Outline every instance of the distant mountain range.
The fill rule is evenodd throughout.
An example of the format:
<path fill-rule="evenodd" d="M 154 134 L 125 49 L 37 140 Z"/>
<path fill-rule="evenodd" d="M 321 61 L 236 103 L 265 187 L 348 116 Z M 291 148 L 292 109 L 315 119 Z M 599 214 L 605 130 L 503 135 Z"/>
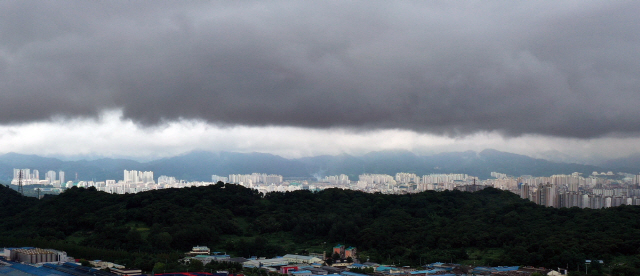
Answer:
<path fill-rule="evenodd" d="M 94 160 L 64 161 L 58 159 L 12 153 L 0 155 L 0 181 L 9 182 L 13 175 L 13 168 L 27 168 L 40 170 L 41 179 L 48 170 L 65 171 L 67 180 L 75 180 L 77 172 L 78 180 L 90 180 L 103 181 L 107 179 L 123 179 L 123 170 L 153 171 L 156 178 L 161 175 L 173 176 L 177 178 L 192 181 L 209 181 L 213 174 L 224 176 L 231 174 L 247 174 L 256 172 L 282 175 L 286 177 L 322 177 L 328 175 L 347 174 L 353 179 L 357 179 L 357 175 L 364 173 L 377 173 L 394 175 L 398 172 L 408 172 L 420 175 L 435 173 L 464 173 L 485 179 L 490 177 L 490 172 L 498 172 L 516 176 L 524 175 L 545 176 L 578 172 L 587 175 L 594 171 L 623 171 L 632 173 L 640 170 L 640 158 L 636 158 L 634 162 L 623 160 L 612 160 L 604 167 L 571 163 L 561 163 L 532 158 L 527 156 L 487 149 L 480 152 L 469 151 L 461 152 L 449 152 L 426 156 L 419 156 L 411 152 L 398 150 L 373 152 L 360 156 L 354 156 L 345 154 L 334 156 L 327 155 L 294 159 L 287 159 L 276 155 L 261 153 L 245 153 L 196 151 L 173 157 L 146 162 L 140 162 L 124 159 L 113 159 L 107 158 Z"/>

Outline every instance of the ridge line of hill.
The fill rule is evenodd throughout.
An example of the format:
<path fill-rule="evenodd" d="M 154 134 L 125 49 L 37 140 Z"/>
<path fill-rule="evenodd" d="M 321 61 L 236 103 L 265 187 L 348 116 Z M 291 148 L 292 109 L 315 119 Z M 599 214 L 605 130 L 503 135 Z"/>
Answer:
<path fill-rule="evenodd" d="M 290 159 L 271 154 L 261 153 L 247 153 L 194 151 L 181 155 L 145 162 L 139 162 L 134 160 L 105 158 L 92 160 L 64 161 L 58 159 L 13 153 L 0 155 L 0 181 L 11 181 L 13 168 L 27 168 L 40 170 L 41 176 L 49 170 L 66 171 L 66 180 L 75 180 L 76 172 L 79 180 L 90 180 L 103 181 L 109 179 L 122 179 L 122 170 L 153 171 L 155 176 L 166 175 L 189 181 L 210 181 L 212 175 L 246 174 L 255 173 L 279 174 L 288 177 L 307 177 L 346 174 L 354 181 L 362 173 L 394 174 L 400 172 L 414 173 L 420 176 L 435 173 L 461 173 L 479 177 L 483 179 L 488 179 L 493 171 L 515 176 L 525 175 L 544 176 L 577 172 L 587 175 L 594 171 L 607 171 L 611 169 L 590 165 L 555 162 L 489 149 L 479 152 L 470 151 L 460 152 L 447 152 L 426 156 L 420 156 L 408 151 L 401 150 L 372 152 L 359 156 L 344 154 L 332 156 L 328 155 Z"/>

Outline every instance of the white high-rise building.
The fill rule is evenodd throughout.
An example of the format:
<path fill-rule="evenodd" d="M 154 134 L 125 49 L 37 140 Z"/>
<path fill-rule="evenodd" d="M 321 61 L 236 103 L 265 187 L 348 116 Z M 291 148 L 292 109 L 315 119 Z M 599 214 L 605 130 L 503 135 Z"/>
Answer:
<path fill-rule="evenodd" d="M 51 170 L 46 173 L 46 179 L 49 183 L 50 184 L 51 184 L 56 181 L 56 172 Z"/>
<path fill-rule="evenodd" d="M 146 172 L 142 172 L 138 173 L 140 174 L 139 180 L 144 183 L 155 183 L 153 173 L 152 171 L 144 171 Z"/>
<path fill-rule="evenodd" d="M 58 172 L 59 176 L 60 184 L 63 184 L 65 180 L 65 175 L 64 171 L 59 171 L 59 174 Z"/>
<path fill-rule="evenodd" d="M 179 182 L 175 177 L 171 177 L 163 175 L 161 175 L 158 179 L 158 184 L 166 184 L 171 185 L 175 184 Z"/>
<path fill-rule="evenodd" d="M 124 182 L 127 183 L 135 183 L 139 182 L 138 179 L 138 175 L 137 171 L 133 170 L 129 171 L 128 170 L 124 170 Z"/>
<path fill-rule="evenodd" d="M 402 173 L 402 172 L 396 174 L 395 179 L 397 183 L 401 183 L 405 184 L 413 182 L 414 183 L 420 183 L 420 179 L 416 174 L 410 173 Z"/>
<path fill-rule="evenodd" d="M 216 182 L 222 181 L 224 183 L 228 183 L 229 181 L 228 177 L 225 177 L 216 175 L 212 175 L 212 182 L 214 183 L 218 183 Z"/>
<path fill-rule="evenodd" d="M 14 169 L 14 180 L 16 180 L 17 181 L 20 177 L 20 173 L 22 173 L 21 177 L 23 181 L 32 179 L 31 169 Z"/>
<path fill-rule="evenodd" d="M 26 179 L 27 179 L 27 175 L 28 175 L 30 170 L 28 169 L 14 169 L 14 174 L 13 178 L 14 180 L 18 180 L 19 178 Z M 19 174 L 22 173 L 22 175 Z"/>
<path fill-rule="evenodd" d="M 151 171 L 140 172 L 135 170 L 127 171 L 129 170 L 124 170 L 124 182 L 127 183 L 155 183 L 154 180 L 153 172 Z"/>

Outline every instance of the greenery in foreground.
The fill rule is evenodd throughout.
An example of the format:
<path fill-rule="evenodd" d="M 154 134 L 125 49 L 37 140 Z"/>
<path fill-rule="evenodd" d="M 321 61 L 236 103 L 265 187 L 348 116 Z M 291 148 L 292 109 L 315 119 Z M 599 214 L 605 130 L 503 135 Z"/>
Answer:
<path fill-rule="evenodd" d="M 76 257 L 109 260 L 151 271 L 154 267 L 168 271 L 184 269 L 176 261 L 193 246 L 202 245 L 237 256 L 261 256 L 270 257 L 287 253 L 330 252 L 332 246 L 339 243 L 358 247 L 361 259 L 384 263 L 416 266 L 437 261 L 484 265 L 527 265 L 551 267 L 569 267 L 574 270 L 587 259 L 601 259 L 615 275 L 636 275 L 640 266 L 640 206 L 626 206 L 597 210 L 573 208 L 546 208 L 521 199 L 515 194 L 491 188 L 475 193 L 452 191 L 399 195 L 370 194 L 349 190 L 331 189 L 316 193 L 301 191 L 261 195 L 257 191 L 234 185 L 218 183 L 214 186 L 161 190 L 125 195 L 115 195 L 84 188 L 72 188 L 57 196 L 48 196 L 40 200 L 22 196 L 0 184 L 0 246 L 35 246 L 61 249 Z"/>

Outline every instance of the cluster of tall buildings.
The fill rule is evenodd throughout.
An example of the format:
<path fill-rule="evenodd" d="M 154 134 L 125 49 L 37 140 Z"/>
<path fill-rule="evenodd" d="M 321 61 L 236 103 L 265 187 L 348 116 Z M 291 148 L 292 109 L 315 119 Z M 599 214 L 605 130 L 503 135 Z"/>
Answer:
<path fill-rule="evenodd" d="M 124 170 L 124 177 L 123 179 L 125 183 L 155 183 L 154 178 L 153 172 L 151 171 L 145 171 L 145 172 L 133 170 L 129 171 L 128 170 Z"/>
<path fill-rule="evenodd" d="M 464 174 L 434 174 L 419 176 L 413 173 L 399 172 L 394 176 L 383 174 L 364 174 L 360 175 L 357 184 L 350 188 L 370 192 L 395 193 L 418 192 L 428 190 L 452 190 L 459 186 L 464 186 L 473 184 L 478 178 Z"/>
<path fill-rule="evenodd" d="M 322 178 L 318 180 L 320 181 L 318 182 L 323 182 L 328 183 L 334 185 L 346 185 L 350 184 L 350 181 L 348 176 L 344 174 L 340 174 L 342 175 L 326 176 Z"/>
<path fill-rule="evenodd" d="M 547 177 L 536 177 L 529 175 L 514 177 L 498 172 L 490 172 L 493 178 L 480 181 L 477 177 L 461 174 L 432 174 L 419 176 L 414 173 L 400 172 L 394 176 L 385 174 L 362 174 L 357 181 L 351 181 L 346 174 L 319 177 L 315 180 L 285 181 L 281 175 L 259 173 L 245 174 L 233 174 L 226 176 L 212 175 L 212 182 L 190 182 L 163 175 L 155 181 L 153 171 L 124 170 L 123 180 L 65 182 L 65 171 L 47 171 L 44 175 L 44 179 L 40 179 L 40 171 L 33 169 L 14 169 L 12 184 L 32 185 L 36 184 L 51 185 L 58 190 L 73 187 L 94 187 L 98 190 L 117 194 L 134 193 L 159 189 L 188 187 L 212 185 L 220 181 L 244 186 L 264 193 L 293 191 L 302 189 L 319 190 L 330 188 L 337 188 L 386 193 L 412 193 L 430 190 L 451 190 L 476 191 L 488 186 L 513 192 L 537 204 L 552 207 L 602 208 L 623 205 L 640 205 L 640 175 L 617 174 L 624 178 L 620 180 L 613 180 L 613 172 L 601 173 L 595 172 L 585 177 L 579 173 L 554 175 Z"/>
<path fill-rule="evenodd" d="M 303 183 L 284 181 L 283 176 L 281 175 L 258 173 L 253 173 L 251 174 L 232 174 L 227 178 L 215 175 L 212 176 L 212 180 L 217 180 L 232 184 L 237 184 L 242 186 L 260 191 L 261 193 L 294 191 L 304 189 L 316 189 L 315 185 L 310 187 L 306 181 Z M 227 179 L 229 181 L 222 181 Z"/>
<path fill-rule="evenodd" d="M 122 194 L 129 193 L 134 193 L 152 190 L 170 188 L 178 188 L 210 185 L 216 182 L 189 182 L 182 180 L 177 180 L 175 177 L 163 176 L 158 177 L 157 184 L 154 178 L 154 172 L 148 171 L 124 170 L 123 180 L 87 181 L 67 181 L 65 184 L 65 172 L 60 170 L 57 174 L 55 171 L 48 171 L 45 175 L 45 179 L 40 179 L 40 174 L 38 170 L 24 169 L 14 169 L 14 177 L 11 184 L 18 185 L 20 182 L 23 185 L 30 185 L 39 184 L 52 186 L 39 189 L 45 192 L 59 193 L 63 189 L 74 187 L 95 187 L 97 190 L 112 193 Z"/>
<path fill-rule="evenodd" d="M 239 184 L 248 187 L 252 187 L 259 184 L 270 185 L 272 184 L 277 185 L 283 183 L 283 176 L 281 175 L 269 174 L 269 175 L 262 173 L 254 173 L 250 174 L 233 174 L 229 175 L 228 179 L 228 183 Z M 220 179 L 220 176 L 213 175 L 212 180 L 216 178 Z"/>
<path fill-rule="evenodd" d="M 162 175 L 158 177 L 157 184 L 154 178 L 154 174 L 152 171 L 148 171 L 124 170 L 123 179 L 118 181 L 114 180 L 107 180 L 103 182 L 81 182 L 77 183 L 77 186 L 82 187 L 94 187 L 98 190 L 116 194 L 135 193 L 152 190 L 172 188 L 179 188 L 199 186 L 205 186 L 215 184 L 215 182 L 199 182 L 201 181 L 188 182 L 183 180 L 179 180 L 174 177 Z"/>
<path fill-rule="evenodd" d="M 622 205 L 640 205 L 640 175 L 633 175 L 621 174 L 624 179 L 615 181 L 610 179 L 614 175 L 612 172 L 602 173 L 595 172 L 587 177 L 582 177 L 580 173 L 574 173 L 570 175 L 553 175 L 549 177 L 539 177 L 523 176 L 516 178 L 506 178 L 513 184 L 503 187 L 505 190 L 509 190 L 520 195 L 521 198 L 528 199 L 537 204 L 557 208 L 561 207 L 598 208 L 616 207 Z"/>
<path fill-rule="evenodd" d="M 583 186 L 573 187 L 567 184 L 555 184 L 551 183 L 532 185 L 525 183 L 520 186 L 520 194 L 521 198 L 528 199 L 535 203 L 549 207 L 554 207 L 558 208 L 563 207 L 569 208 L 573 207 L 597 209 L 602 208 L 614 207 L 622 205 L 640 205 L 640 188 L 637 184 L 624 187 L 603 187 L 603 185 L 597 185 L 595 189 Z"/>
<path fill-rule="evenodd" d="M 59 187 L 63 184 L 65 184 L 65 171 L 60 171 L 58 172 L 51 170 L 46 173 L 44 179 L 40 179 L 40 174 L 38 170 L 24 169 L 13 169 L 13 178 L 10 184 L 16 185 L 20 184 L 25 185 L 33 185 L 37 184 L 46 185 L 52 185 L 55 187 Z"/>

